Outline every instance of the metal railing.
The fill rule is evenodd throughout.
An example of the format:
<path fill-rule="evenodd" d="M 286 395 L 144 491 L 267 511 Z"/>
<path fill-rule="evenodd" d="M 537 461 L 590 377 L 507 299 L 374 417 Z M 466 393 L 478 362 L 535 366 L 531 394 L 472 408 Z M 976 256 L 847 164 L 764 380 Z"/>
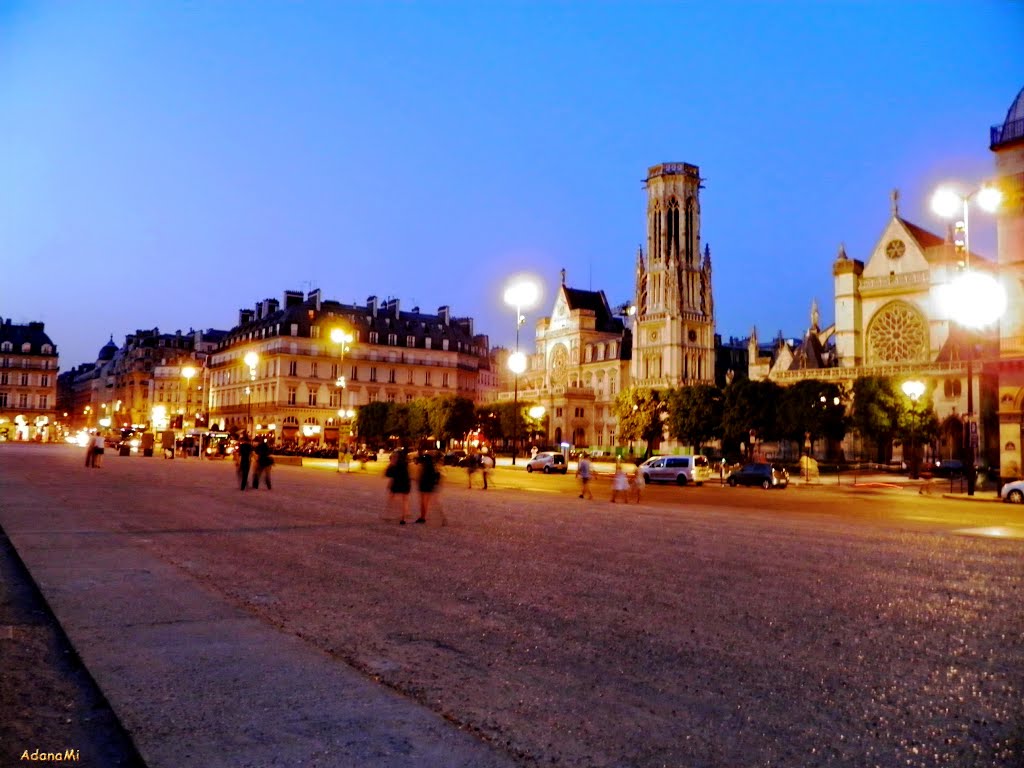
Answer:
<path fill-rule="evenodd" d="M 990 148 L 994 148 L 999 145 L 1023 138 L 1024 138 L 1024 118 L 1022 118 L 992 127 L 990 135 Z"/>

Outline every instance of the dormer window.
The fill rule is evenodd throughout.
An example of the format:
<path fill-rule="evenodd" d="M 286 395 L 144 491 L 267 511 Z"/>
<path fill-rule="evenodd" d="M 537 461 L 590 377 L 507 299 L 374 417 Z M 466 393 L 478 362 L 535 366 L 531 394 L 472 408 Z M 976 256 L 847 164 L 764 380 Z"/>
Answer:
<path fill-rule="evenodd" d="M 21 351 L 24 353 L 30 353 L 31 351 L 31 345 L 29 342 L 25 342 L 21 347 Z"/>

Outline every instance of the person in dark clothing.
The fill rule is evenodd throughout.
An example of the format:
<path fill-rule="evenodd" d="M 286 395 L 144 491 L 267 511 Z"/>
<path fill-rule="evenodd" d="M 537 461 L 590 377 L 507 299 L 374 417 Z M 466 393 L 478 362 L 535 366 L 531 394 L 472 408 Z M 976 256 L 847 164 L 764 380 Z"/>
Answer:
<path fill-rule="evenodd" d="M 400 501 L 402 509 L 399 525 L 405 525 L 408 514 L 408 499 L 411 489 L 411 482 L 407 455 L 405 449 L 398 449 L 392 453 L 389 465 L 385 473 L 389 480 L 390 499 L 392 503 L 396 500 Z"/>
<path fill-rule="evenodd" d="M 271 450 L 269 442 L 264 438 L 259 441 L 254 450 L 256 458 L 253 472 L 252 489 L 258 489 L 260 477 L 262 476 L 267 490 L 272 490 L 271 479 L 271 470 L 274 460 L 271 454 Z"/>
<path fill-rule="evenodd" d="M 251 460 L 253 451 L 252 445 L 248 437 L 244 435 L 239 444 L 237 453 L 239 461 L 238 468 L 240 479 L 240 488 L 242 491 L 246 490 L 248 484 Z"/>
<path fill-rule="evenodd" d="M 431 499 L 439 481 L 440 476 L 435 466 L 433 457 L 428 452 L 422 452 L 419 456 L 418 461 L 420 468 L 418 483 L 420 506 L 420 515 L 415 522 L 422 524 L 426 523 L 426 519 L 430 508 Z"/>

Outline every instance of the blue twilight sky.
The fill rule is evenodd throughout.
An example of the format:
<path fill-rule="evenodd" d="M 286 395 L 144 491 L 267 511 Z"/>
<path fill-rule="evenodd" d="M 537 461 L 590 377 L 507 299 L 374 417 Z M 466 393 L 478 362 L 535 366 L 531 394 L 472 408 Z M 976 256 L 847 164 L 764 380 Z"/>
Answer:
<path fill-rule="evenodd" d="M 232 327 L 239 308 L 290 289 L 321 288 L 326 298 L 363 302 L 371 293 L 430 311 L 445 303 L 500 345 L 514 338 L 514 314 L 500 302 L 504 279 L 526 269 L 544 278 L 544 300 L 529 320 L 549 311 L 562 266 L 574 288 L 604 289 L 612 304 L 631 298 L 636 247 L 645 240 L 643 179 L 647 166 L 671 160 L 698 164 L 704 176 L 702 238 L 712 249 L 718 332 L 802 335 L 815 296 L 827 324 L 833 315 L 831 265 L 841 241 L 851 257 L 865 259 L 888 218 L 890 189 L 901 188 L 903 216 L 934 231 L 942 226 L 927 210 L 928 191 L 943 179 L 981 180 L 993 171 L 988 135 L 1024 84 L 1024 4 L 1007 2 L 707 3 L 633 2 L 248 2 L 0 3 L 0 317 L 42 321 L 61 354 L 62 369 L 93 359 L 111 333 L 119 344 L 135 328 Z M 994 255 L 994 226 L 980 216 L 972 222 L 972 246 Z"/>

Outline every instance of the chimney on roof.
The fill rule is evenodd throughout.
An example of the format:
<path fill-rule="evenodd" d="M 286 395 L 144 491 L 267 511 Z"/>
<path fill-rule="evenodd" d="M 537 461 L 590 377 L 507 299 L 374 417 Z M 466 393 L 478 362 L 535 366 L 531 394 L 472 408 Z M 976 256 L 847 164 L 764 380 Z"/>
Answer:
<path fill-rule="evenodd" d="M 303 293 L 300 291 L 285 291 L 283 297 L 284 308 L 288 309 L 295 306 L 301 305 L 303 301 Z"/>
<path fill-rule="evenodd" d="M 265 311 L 267 316 L 271 315 L 279 310 L 280 304 L 278 300 L 270 298 L 265 300 L 266 307 Z"/>
<path fill-rule="evenodd" d="M 255 312 L 255 320 L 262 320 L 265 315 L 265 301 L 260 301 L 256 303 Z"/>
<path fill-rule="evenodd" d="M 399 318 L 399 299 L 395 298 L 389 298 L 385 303 L 385 311 L 390 314 L 393 314 L 394 318 Z"/>
<path fill-rule="evenodd" d="M 376 317 L 378 305 L 378 301 L 376 296 L 369 296 L 367 299 L 367 309 L 371 316 Z"/>
<path fill-rule="evenodd" d="M 307 297 L 307 301 L 313 301 L 315 310 L 319 311 L 321 308 L 321 290 L 318 288 L 310 291 Z"/>
<path fill-rule="evenodd" d="M 253 322 L 253 309 L 239 309 L 239 325 L 242 326 L 247 325 Z"/>
<path fill-rule="evenodd" d="M 443 305 L 438 308 L 437 313 L 443 323 L 447 326 L 450 322 L 450 307 L 447 305 Z"/>

